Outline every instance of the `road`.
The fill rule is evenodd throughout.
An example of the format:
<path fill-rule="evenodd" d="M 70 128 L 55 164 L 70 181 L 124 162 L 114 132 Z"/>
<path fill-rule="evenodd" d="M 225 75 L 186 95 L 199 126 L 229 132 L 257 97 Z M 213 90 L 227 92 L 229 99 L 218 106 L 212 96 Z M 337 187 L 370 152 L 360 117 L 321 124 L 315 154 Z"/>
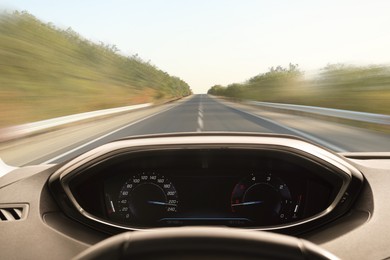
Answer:
<path fill-rule="evenodd" d="M 296 135 L 303 137 L 329 148 L 337 152 L 356 151 L 389 151 L 390 136 L 372 131 L 322 120 L 261 110 L 250 106 L 223 101 L 206 95 L 195 95 L 179 101 L 110 118 L 67 128 L 38 136 L 0 145 L 0 157 L 8 164 L 17 166 L 47 163 L 56 163 L 64 161 L 105 143 L 128 136 L 160 133 L 187 132 L 226 131 L 247 132 L 276 133 Z"/>

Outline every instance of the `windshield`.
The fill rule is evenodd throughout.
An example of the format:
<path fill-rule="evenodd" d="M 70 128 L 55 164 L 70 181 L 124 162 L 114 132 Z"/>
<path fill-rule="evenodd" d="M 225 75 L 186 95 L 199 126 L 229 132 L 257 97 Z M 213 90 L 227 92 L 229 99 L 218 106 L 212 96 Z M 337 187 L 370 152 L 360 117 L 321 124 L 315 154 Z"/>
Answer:
<path fill-rule="evenodd" d="M 95 147 L 128 136 L 164 133 L 191 132 L 250 132 L 270 134 L 285 134 L 301 137 L 337 152 L 390 152 L 390 70 L 389 1 L 298 1 L 67 1 L 60 2 L 12 0 L 1 2 L 0 8 L 0 157 L 5 163 L 15 166 L 63 162 Z"/>

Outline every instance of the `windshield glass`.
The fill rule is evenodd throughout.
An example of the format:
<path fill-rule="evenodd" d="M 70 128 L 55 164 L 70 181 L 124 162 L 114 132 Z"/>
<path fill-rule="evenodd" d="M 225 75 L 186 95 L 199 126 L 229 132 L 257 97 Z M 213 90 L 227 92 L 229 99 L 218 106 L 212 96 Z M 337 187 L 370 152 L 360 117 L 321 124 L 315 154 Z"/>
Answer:
<path fill-rule="evenodd" d="M 294 135 L 316 143 L 337 152 L 390 152 L 390 37 L 387 32 L 390 24 L 390 1 L 298 1 L 84 1 L 64 1 L 60 2 L 13 0 L 0 3 L 0 159 L 12 166 L 61 162 L 108 142 L 128 136 L 163 133 L 226 131 Z"/>

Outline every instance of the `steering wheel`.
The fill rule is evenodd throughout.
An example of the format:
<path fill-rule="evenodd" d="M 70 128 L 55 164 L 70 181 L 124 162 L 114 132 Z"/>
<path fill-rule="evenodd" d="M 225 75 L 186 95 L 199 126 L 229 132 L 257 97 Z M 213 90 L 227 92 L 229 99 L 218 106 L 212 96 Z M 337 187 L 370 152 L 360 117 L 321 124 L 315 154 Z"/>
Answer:
<path fill-rule="evenodd" d="M 141 231 L 126 232 L 107 239 L 92 246 L 74 258 L 77 259 L 143 259 L 147 260 L 152 259 L 210 259 L 214 260 L 225 259 L 223 260 L 242 259 L 248 260 L 257 259 L 307 259 L 338 259 L 337 257 L 310 242 L 290 236 L 283 235 L 266 232 L 229 228 L 205 227 L 178 227 L 173 228 L 168 228 L 152 229 Z"/>

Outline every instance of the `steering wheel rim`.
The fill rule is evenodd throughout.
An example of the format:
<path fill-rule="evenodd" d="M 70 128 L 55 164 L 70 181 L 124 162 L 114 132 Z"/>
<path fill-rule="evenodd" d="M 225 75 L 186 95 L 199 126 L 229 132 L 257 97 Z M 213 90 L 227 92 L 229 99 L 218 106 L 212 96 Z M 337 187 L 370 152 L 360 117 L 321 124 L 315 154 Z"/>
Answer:
<path fill-rule="evenodd" d="M 267 232 L 255 231 L 242 229 L 211 227 L 177 227 L 173 228 L 163 228 L 140 231 L 127 232 L 111 237 L 92 246 L 75 257 L 75 259 L 158 259 L 245 259 L 315 259 L 328 260 L 340 259 L 327 251 L 305 240 L 289 236 Z"/>

